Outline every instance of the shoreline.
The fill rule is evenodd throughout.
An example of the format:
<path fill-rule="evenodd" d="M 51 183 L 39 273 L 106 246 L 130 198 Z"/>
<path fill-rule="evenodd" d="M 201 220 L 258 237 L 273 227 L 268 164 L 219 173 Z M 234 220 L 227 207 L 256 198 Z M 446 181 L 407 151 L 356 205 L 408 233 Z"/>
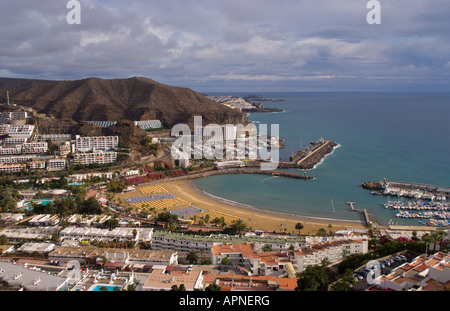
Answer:
<path fill-rule="evenodd" d="M 215 217 L 225 217 L 229 225 L 232 220 L 242 219 L 248 226 L 254 230 L 262 230 L 267 232 L 290 233 L 296 234 L 299 231 L 294 228 L 297 223 L 301 223 L 304 227 L 301 231 L 302 234 L 314 234 L 321 228 L 328 230 L 328 224 L 332 225 L 331 231 L 343 230 L 353 228 L 364 229 L 365 227 L 362 221 L 354 220 L 347 220 L 307 216 L 283 212 L 268 210 L 244 204 L 212 195 L 202 190 L 196 185 L 194 180 L 187 180 L 183 181 L 175 181 L 164 183 L 163 187 L 180 198 L 190 202 L 194 206 L 205 210 L 199 217 L 209 214 L 212 220 Z"/>

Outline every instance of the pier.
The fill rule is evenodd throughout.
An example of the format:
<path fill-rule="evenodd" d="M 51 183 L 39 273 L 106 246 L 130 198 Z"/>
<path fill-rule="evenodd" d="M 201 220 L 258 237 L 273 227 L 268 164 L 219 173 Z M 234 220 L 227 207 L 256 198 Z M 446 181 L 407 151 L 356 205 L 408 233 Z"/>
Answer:
<path fill-rule="evenodd" d="M 418 183 L 411 182 L 393 181 L 389 181 L 389 185 L 392 187 L 396 187 L 404 189 L 415 189 L 425 191 L 427 191 L 445 193 L 450 195 L 450 187 L 441 186 L 433 185 Z"/>
<path fill-rule="evenodd" d="M 291 157 L 290 162 L 280 162 L 278 168 L 288 168 L 309 169 L 313 169 L 316 165 L 322 161 L 325 156 L 333 152 L 333 150 L 338 146 L 337 142 L 320 139 L 319 141 L 310 143 L 313 145 L 308 148 L 299 152 Z"/>

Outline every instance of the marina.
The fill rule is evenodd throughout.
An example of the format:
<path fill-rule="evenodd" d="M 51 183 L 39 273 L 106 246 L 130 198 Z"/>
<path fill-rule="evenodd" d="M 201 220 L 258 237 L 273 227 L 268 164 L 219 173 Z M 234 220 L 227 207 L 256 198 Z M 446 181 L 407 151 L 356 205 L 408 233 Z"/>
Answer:
<path fill-rule="evenodd" d="M 420 221 L 418 222 L 424 225 L 429 225 L 437 227 L 446 227 L 450 225 L 450 204 L 441 202 L 410 202 L 406 203 L 401 201 L 390 201 L 386 203 L 381 204 L 387 209 L 391 209 L 396 210 L 395 216 L 398 218 L 404 218 L 409 219 L 413 218 L 422 219 L 428 219 L 428 221 Z"/>

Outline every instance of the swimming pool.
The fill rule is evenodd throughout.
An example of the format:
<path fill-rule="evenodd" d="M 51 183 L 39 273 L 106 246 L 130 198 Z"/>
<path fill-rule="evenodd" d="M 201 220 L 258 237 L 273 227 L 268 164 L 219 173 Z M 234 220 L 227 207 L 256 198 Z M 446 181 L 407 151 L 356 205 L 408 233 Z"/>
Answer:
<path fill-rule="evenodd" d="M 114 285 L 100 284 L 96 284 L 98 285 L 94 285 L 88 290 L 91 291 L 104 291 L 102 290 L 100 289 L 103 288 L 103 287 L 107 289 L 106 291 L 114 291 L 115 288 L 118 288 L 120 291 L 122 288 L 122 286 Z"/>

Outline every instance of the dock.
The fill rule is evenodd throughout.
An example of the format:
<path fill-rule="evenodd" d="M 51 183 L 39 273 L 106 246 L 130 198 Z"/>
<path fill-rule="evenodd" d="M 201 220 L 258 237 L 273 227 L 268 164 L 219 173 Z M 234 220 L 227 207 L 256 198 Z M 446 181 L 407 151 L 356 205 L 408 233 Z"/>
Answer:
<path fill-rule="evenodd" d="M 427 184 L 417 183 L 412 182 L 394 181 L 389 181 L 390 186 L 395 187 L 406 189 L 415 189 L 425 191 L 431 191 L 443 193 L 450 194 L 450 187 L 444 186 L 431 185 Z"/>

